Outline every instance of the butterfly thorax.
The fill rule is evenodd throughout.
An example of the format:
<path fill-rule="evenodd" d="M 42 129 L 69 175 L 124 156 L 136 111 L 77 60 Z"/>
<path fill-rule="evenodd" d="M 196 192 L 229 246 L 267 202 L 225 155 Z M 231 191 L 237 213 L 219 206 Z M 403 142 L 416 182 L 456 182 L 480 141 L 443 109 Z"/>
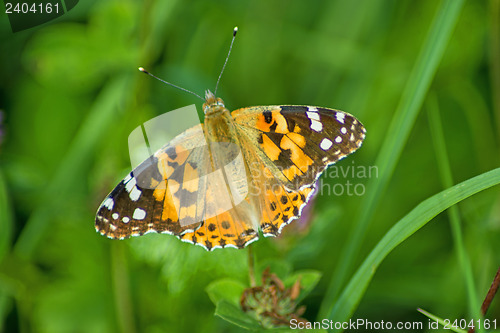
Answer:
<path fill-rule="evenodd" d="M 230 111 L 225 107 L 222 99 L 216 97 L 211 91 L 207 90 L 205 94 L 206 101 L 203 105 L 205 115 L 204 124 L 204 131 L 207 142 L 214 142 L 218 143 L 225 142 L 230 142 L 239 146 L 239 137 L 234 126 L 234 123 Z"/>
<path fill-rule="evenodd" d="M 205 95 L 205 102 L 203 105 L 203 109 L 205 114 L 204 127 L 205 135 L 208 142 L 223 142 L 228 140 L 231 141 L 237 141 L 235 130 L 230 111 L 226 108 L 222 99 L 216 97 L 210 90 L 206 90 Z"/>

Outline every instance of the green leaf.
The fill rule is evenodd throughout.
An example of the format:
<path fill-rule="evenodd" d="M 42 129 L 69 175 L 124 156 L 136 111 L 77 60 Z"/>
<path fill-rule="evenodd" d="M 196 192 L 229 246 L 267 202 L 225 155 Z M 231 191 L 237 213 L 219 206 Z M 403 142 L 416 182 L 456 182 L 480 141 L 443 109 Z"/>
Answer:
<path fill-rule="evenodd" d="M 300 295 L 296 301 L 298 303 L 308 295 L 312 291 L 319 281 L 322 275 L 321 272 L 314 270 L 303 270 L 292 273 L 294 274 L 285 279 L 284 284 L 288 287 L 292 286 L 299 278 L 300 282 L 301 290 Z"/>
<path fill-rule="evenodd" d="M 216 307 L 215 314 L 225 320 L 233 324 L 248 330 L 263 330 L 262 326 L 256 320 L 250 316 L 246 314 L 236 306 L 226 300 L 222 300 L 217 303 Z"/>
<path fill-rule="evenodd" d="M 224 278 L 215 281 L 209 284 L 206 288 L 206 292 L 208 293 L 209 297 L 216 306 L 221 300 L 225 300 L 233 305 L 239 307 L 240 298 L 243 292 L 247 288 L 244 284 L 234 279 Z"/>
<path fill-rule="evenodd" d="M 341 295 L 329 314 L 328 318 L 334 321 L 342 322 L 348 320 L 354 312 L 375 272 L 377 268 L 383 260 L 392 250 L 422 227 L 434 217 L 446 209 L 476 193 L 500 183 L 500 168 L 497 168 L 456 185 L 429 198 L 421 203 L 391 228 L 371 252 L 357 271 Z"/>

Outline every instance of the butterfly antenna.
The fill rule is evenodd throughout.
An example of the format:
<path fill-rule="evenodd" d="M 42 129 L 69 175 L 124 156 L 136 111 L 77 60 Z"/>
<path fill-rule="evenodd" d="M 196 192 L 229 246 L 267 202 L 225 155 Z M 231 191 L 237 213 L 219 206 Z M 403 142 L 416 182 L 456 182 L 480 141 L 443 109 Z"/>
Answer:
<path fill-rule="evenodd" d="M 224 71 L 230 55 L 235 38 L 238 31 L 238 27 L 235 27 L 233 31 L 233 37 L 231 41 L 230 47 L 226 58 L 222 69 L 217 81 L 214 93 L 214 95 L 216 95 L 219 83 L 221 78 Z"/>
<path fill-rule="evenodd" d="M 139 67 L 139 71 L 140 71 L 151 76 L 152 77 L 160 81 L 173 87 L 181 90 L 194 95 L 204 101 L 206 100 L 197 94 L 184 88 L 180 87 L 176 85 L 166 81 L 154 75 L 147 71 L 142 67 Z"/>

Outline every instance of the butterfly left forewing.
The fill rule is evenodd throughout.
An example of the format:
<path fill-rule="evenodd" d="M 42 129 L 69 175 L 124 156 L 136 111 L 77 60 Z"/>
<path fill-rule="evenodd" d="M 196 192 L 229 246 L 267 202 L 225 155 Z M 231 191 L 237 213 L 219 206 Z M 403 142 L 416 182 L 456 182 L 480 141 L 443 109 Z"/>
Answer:
<path fill-rule="evenodd" d="M 166 233 L 176 235 L 195 230 L 201 225 L 200 211 L 204 209 L 202 197 L 198 197 L 200 193 L 204 193 L 207 185 L 200 173 L 201 169 L 210 173 L 209 157 L 205 148 L 205 140 L 202 126 L 198 125 L 182 133 L 142 163 L 124 178 L 106 198 L 100 206 L 96 215 L 95 226 L 97 231 L 108 237 L 121 239 L 144 234 L 150 232 Z"/>

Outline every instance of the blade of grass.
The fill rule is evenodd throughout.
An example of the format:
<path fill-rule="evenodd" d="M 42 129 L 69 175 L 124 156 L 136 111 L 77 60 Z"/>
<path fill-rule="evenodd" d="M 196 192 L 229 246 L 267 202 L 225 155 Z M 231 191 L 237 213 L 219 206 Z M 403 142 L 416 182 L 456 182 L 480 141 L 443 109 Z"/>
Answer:
<path fill-rule="evenodd" d="M 360 214 L 354 223 L 353 231 L 349 235 L 334 274 L 330 282 L 319 312 L 319 319 L 324 318 L 326 314 L 331 312 L 337 297 L 351 269 L 355 258 L 359 251 L 370 222 L 387 186 L 420 109 L 456 23 L 464 1 L 460 0 L 443 0 L 441 6 L 436 15 L 404 90 L 399 104 L 391 123 L 389 130 L 376 161 L 379 171 L 380 178 L 371 180 L 367 186 L 370 190 L 362 202 L 359 210 Z"/>
<path fill-rule="evenodd" d="M 480 302 L 475 288 L 475 284 L 470 260 L 464 245 L 462 234 L 460 215 L 459 210 L 457 205 L 449 207 L 448 211 L 456 253 L 465 281 L 468 299 L 469 314 L 474 318 L 481 318 L 480 309 Z M 428 100 L 428 113 L 431 135 L 434 145 L 440 178 L 444 188 L 449 188 L 454 184 L 453 180 L 444 137 L 437 99 L 435 95 L 431 94 Z"/>
<path fill-rule="evenodd" d="M 415 208 L 392 227 L 370 253 L 364 261 L 346 287 L 331 311 L 326 318 L 338 322 L 346 322 L 351 317 L 365 292 L 376 270 L 385 257 L 396 247 L 422 227 L 438 214 L 446 209 L 476 193 L 491 187 L 500 183 L 500 167 L 465 181 L 441 192 L 427 199 L 419 204 Z"/>
<path fill-rule="evenodd" d="M 418 308 L 417 311 L 418 311 L 426 316 L 431 319 L 437 322 L 451 331 L 459 333 L 467 333 L 467 331 L 452 327 L 451 325 L 441 318 L 434 315 L 422 309 Z"/>
<path fill-rule="evenodd" d="M 83 176 L 82 166 L 89 160 L 102 135 L 114 120 L 118 104 L 122 102 L 128 94 L 127 86 L 129 82 L 129 77 L 119 77 L 106 86 L 98 97 L 92 109 L 76 135 L 72 144 L 65 157 L 60 164 L 58 169 L 53 178 L 50 182 L 38 207 L 31 215 L 14 248 L 15 253 L 19 256 L 25 258 L 30 258 L 39 242 L 43 238 L 51 220 L 55 213 L 59 211 L 58 207 L 64 202 L 64 198 L 68 196 L 75 181 L 80 181 Z"/>

